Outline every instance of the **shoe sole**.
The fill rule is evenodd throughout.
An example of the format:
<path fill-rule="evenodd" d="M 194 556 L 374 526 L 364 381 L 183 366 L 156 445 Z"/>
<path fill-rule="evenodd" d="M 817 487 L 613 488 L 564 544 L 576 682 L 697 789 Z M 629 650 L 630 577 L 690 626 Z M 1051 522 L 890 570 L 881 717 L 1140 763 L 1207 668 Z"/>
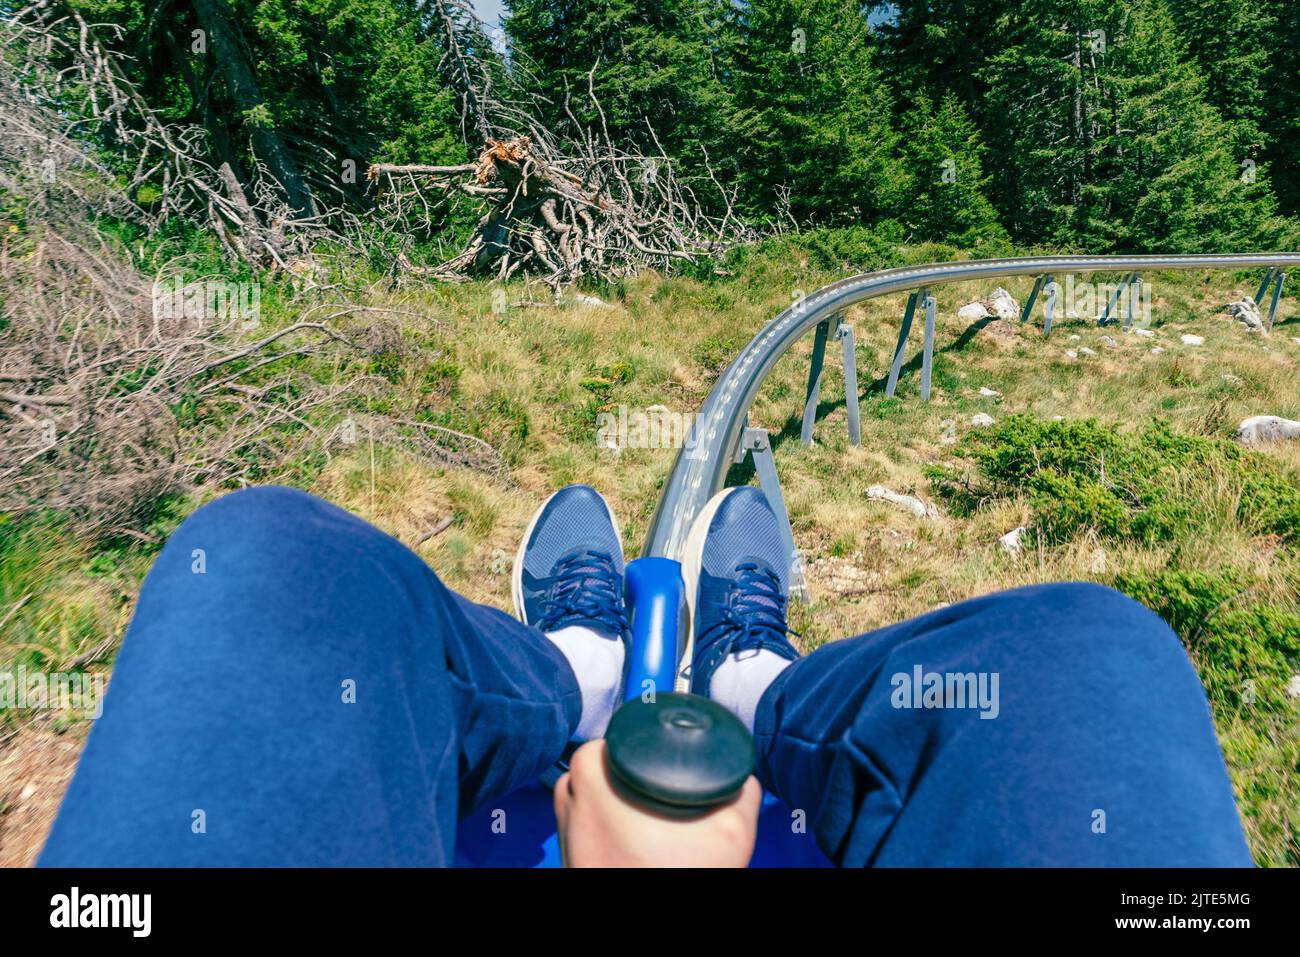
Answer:
<path fill-rule="evenodd" d="M 675 690 L 685 693 L 690 691 L 695 639 L 695 612 L 702 560 L 702 554 L 707 541 L 709 528 L 716 513 L 727 496 L 736 491 L 738 487 L 732 487 L 721 491 L 712 498 L 693 522 L 683 550 L 682 565 L 682 575 L 685 587 L 688 612 L 687 639 L 675 682 Z"/>
<path fill-rule="evenodd" d="M 530 624 L 525 617 L 522 580 L 524 557 L 529 542 L 541 517 L 553 499 L 565 490 L 561 489 L 551 495 L 535 512 L 522 538 L 516 553 L 512 570 L 512 597 L 516 618 L 525 624 Z M 626 560 L 623 550 L 621 530 L 612 510 L 604 497 L 597 491 L 595 493 L 604 507 L 614 529 L 616 539 L 619 543 L 620 559 L 626 566 Z"/>

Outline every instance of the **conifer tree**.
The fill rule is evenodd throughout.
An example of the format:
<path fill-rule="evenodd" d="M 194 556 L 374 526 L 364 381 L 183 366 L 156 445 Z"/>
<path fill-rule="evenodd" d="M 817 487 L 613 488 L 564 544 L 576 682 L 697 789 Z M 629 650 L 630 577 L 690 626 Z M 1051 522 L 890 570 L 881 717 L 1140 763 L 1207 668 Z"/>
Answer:
<path fill-rule="evenodd" d="M 978 133 L 956 94 L 945 94 L 937 109 L 924 93 L 904 117 L 902 146 L 908 178 L 907 197 L 902 207 L 905 224 L 915 239 L 950 242 L 963 246 L 974 246 L 983 241 L 1005 239 L 1006 235 L 985 192 L 989 179 L 983 168 L 984 149 Z"/>
<path fill-rule="evenodd" d="M 886 83 L 877 66 L 866 22 L 854 0 L 753 0 L 737 13 L 740 42 L 735 56 L 736 142 L 743 194 L 750 210 L 761 217 L 788 203 L 789 213 L 799 223 L 870 223 L 891 215 L 904 190 L 906 176 L 896 155 L 898 138 L 892 123 L 893 102 Z"/>
<path fill-rule="evenodd" d="M 729 95 L 719 77 L 717 52 L 720 0 L 507 0 L 506 30 L 517 69 L 549 103 L 545 119 L 553 129 L 565 130 L 572 116 L 581 126 L 607 129 L 611 138 L 625 148 L 655 155 L 662 149 L 671 157 L 691 165 L 701 162 L 700 144 L 707 150 L 724 140 Z"/>

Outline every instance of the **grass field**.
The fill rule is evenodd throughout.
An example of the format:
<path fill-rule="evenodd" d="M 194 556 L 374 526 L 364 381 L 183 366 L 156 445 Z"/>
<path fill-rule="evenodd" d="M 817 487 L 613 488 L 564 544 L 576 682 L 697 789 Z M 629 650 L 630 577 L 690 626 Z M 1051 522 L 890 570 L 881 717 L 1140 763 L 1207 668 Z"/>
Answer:
<path fill-rule="evenodd" d="M 1300 662 L 1300 444 L 1243 453 L 1229 440 L 1239 420 L 1258 413 L 1300 418 L 1300 324 L 1288 302 L 1271 337 L 1252 336 L 1217 310 L 1255 287 L 1257 275 L 1150 273 L 1154 338 L 1132 336 L 1079 319 L 1059 319 L 1049 339 L 1033 326 L 973 328 L 955 316 L 959 306 L 993 292 L 993 284 L 940 286 L 933 400 L 917 398 L 917 363 L 910 360 L 896 398 L 883 398 L 883 383 L 902 311 L 902 296 L 875 300 L 851 310 L 862 391 L 862 448 L 849 446 L 838 351 L 828 353 L 815 448 L 801 449 L 798 434 L 811 337 L 784 359 L 751 410 L 751 421 L 770 430 L 797 541 L 808 563 L 813 601 L 792 610 L 805 650 L 961 599 L 1025 583 L 1085 578 L 1115 585 L 1157 609 L 1182 636 L 1207 688 L 1254 854 L 1260 865 L 1300 865 L 1300 702 L 1286 690 Z M 594 291 L 610 305 L 520 306 L 521 287 L 508 287 L 504 298 L 488 284 L 354 293 L 363 302 L 402 309 L 381 320 L 369 313 L 341 320 L 339 328 L 373 343 L 352 370 L 321 364 L 312 374 L 328 379 L 363 370 L 388 382 L 384 393 L 329 412 L 331 427 L 345 416 L 374 414 L 440 425 L 480 437 L 498 449 L 509 467 L 504 475 L 440 467 L 361 428 L 353 441 L 288 459 L 263 477 L 306 488 L 355 512 L 411 545 L 452 587 L 479 601 L 509 608 L 509 562 L 530 514 L 550 491 L 568 482 L 589 482 L 606 493 L 621 520 L 629 554 L 639 550 L 675 450 L 599 448 L 596 416 L 620 407 L 694 412 L 729 359 L 800 289 L 808 291 L 845 274 L 822 250 L 792 243 L 745 257 L 726 279 L 644 276 Z M 143 534 L 83 541 L 57 516 L 0 525 L 0 662 L 50 670 L 108 670 L 158 543 L 185 515 L 223 489 L 202 489 L 161 501 Z M 88 724 L 73 714 L 8 711 L 0 719 L 0 864 L 31 862 L 66 784 Z M 864 494 L 875 483 L 936 503 L 939 517 L 919 518 Z M 884 257 L 889 264 L 929 261 L 944 251 L 908 247 Z M 1030 528 L 1019 555 L 997 548 L 997 538 L 1020 525 Z M 1001 283 L 1023 300 L 1029 279 Z M 976 429 L 969 420 L 987 412 L 998 424 Z M 292 322 L 295 306 L 283 306 L 272 321 Z M 1181 343 L 1185 331 L 1205 337 L 1200 347 Z"/>

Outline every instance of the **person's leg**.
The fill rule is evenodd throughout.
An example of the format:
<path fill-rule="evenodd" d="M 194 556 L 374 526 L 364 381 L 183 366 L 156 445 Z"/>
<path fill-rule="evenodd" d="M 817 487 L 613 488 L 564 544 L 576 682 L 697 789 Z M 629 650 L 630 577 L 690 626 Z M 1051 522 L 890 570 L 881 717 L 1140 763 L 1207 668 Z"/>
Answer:
<path fill-rule="evenodd" d="M 761 696 L 755 722 L 760 781 L 793 808 L 803 810 L 822 850 L 841 865 L 1249 866 L 1251 862 L 1201 685 L 1176 636 L 1156 614 L 1115 591 L 1091 583 L 1031 586 L 967 601 L 869 634 L 828 645 L 786 667 Z M 974 676 L 976 707 L 924 707 L 929 673 Z"/>
<path fill-rule="evenodd" d="M 456 820 L 476 807 L 534 778 L 557 758 L 580 720 L 580 690 L 565 657 L 541 632 L 450 592 L 414 553 L 360 519 L 306 494 L 283 488 L 258 488 L 231 494 L 198 511 L 170 538 L 148 577 L 115 667 L 103 716 L 97 721 L 39 863 L 43 865 L 436 865 L 451 862 Z"/>

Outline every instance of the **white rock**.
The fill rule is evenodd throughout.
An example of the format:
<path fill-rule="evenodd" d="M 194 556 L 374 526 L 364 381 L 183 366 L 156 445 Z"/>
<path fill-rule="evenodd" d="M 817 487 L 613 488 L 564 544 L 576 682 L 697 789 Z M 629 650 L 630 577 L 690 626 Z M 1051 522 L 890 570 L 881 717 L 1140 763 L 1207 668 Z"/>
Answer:
<path fill-rule="evenodd" d="M 999 397 L 1002 395 L 999 391 L 984 387 L 980 387 L 979 394 L 984 397 L 994 398 Z"/>
<path fill-rule="evenodd" d="M 1270 415 L 1261 415 L 1247 418 L 1240 423 L 1235 436 L 1237 441 L 1245 445 L 1252 445 L 1289 439 L 1300 439 L 1300 422 Z"/>
<path fill-rule="evenodd" d="M 1142 328 L 1132 328 L 1130 331 L 1136 336 L 1148 338 L 1154 338 L 1156 334 L 1153 330 Z"/>
<path fill-rule="evenodd" d="M 1296 344 L 1300 344 L 1300 337 L 1292 337 L 1292 341 L 1296 343 Z"/>
<path fill-rule="evenodd" d="M 1158 355 L 1164 353 L 1166 350 L 1161 347 L 1152 347 L 1149 353 Z"/>
<path fill-rule="evenodd" d="M 1090 348 L 1086 347 L 1081 347 L 1079 350 L 1079 354 L 1087 356 L 1094 356 L 1098 354 Z"/>
<path fill-rule="evenodd" d="M 1291 678 L 1287 685 L 1286 692 L 1291 698 L 1300 698 L 1300 674 L 1294 674 Z"/>
<path fill-rule="evenodd" d="M 1065 417 L 1062 415 L 1053 416 L 1053 421 L 1064 421 Z"/>
<path fill-rule="evenodd" d="M 969 322 L 985 318 L 992 315 L 982 302 L 977 301 L 967 304 L 959 309 L 957 315 L 959 319 Z"/>
<path fill-rule="evenodd" d="M 34 784 L 28 783 L 22 790 L 19 796 L 19 801 L 25 801 L 31 797 L 36 793 L 36 787 Z"/>
<path fill-rule="evenodd" d="M 612 304 L 606 302 L 598 297 L 588 295 L 579 293 L 574 293 L 574 299 L 575 303 L 585 306 L 600 308 L 613 308 Z"/>
<path fill-rule="evenodd" d="M 1239 377 L 1230 373 L 1226 373 L 1222 375 L 1222 379 L 1228 384 L 1235 387 L 1241 386 L 1243 384 L 1243 380 Z"/>
<path fill-rule="evenodd" d="M 997 543 L 1000 548 L 1009 553 L 1016 554 L 1021 552 L 1023 547 L 1021 537 L 1028 527 L 1021 526 L 1014 529 L 1004 535 L 998 539 Z"/>
<path fill-rule="evenodd" d="M 1077 359 L 1079 355 L 1077 351 L 1073 350 L 1067 350 L 1065 354 L 1067 358 L 1073 359 Z"/>
<path fill-rule="evenodd" d="M 1262 333 L 1267 332 L 1258 306 L 1249 295 L 1242 299 L 1228 304 L 1225 309 L 1232 317 L 1246 326 L 1249 331 Z"/>
<path fill-rule="evenodd" d="M 1001 319 L 1018 319 L 1020 314 L 1020 305 L 1009 292 L 1002 287 L 998 287 L 988 299 L 983 300 L 983 304 L 992 314 L 996 315 Z"/>
<path fill-rule="evenodd" d="M 1107 335 L 1100 338 L 1100 343 L 1110 348 L 1114 348 L 1118 346 L 1117 340 Z"/>
<path fill-rule="evenodd" d="M 1072 342 L 1076 342 L 1081 341 L 1081 336 L 1077 334 L 1073 334 L 1069 337 L 1068 341 Z"/>
<path fill-rule="evenodd" d="M 973 415 L 971 419 L 971 425 L 977 427 L 985 427 L 994 425 L 996 420 L 990 415 L 984 412 L 980 412 Z"/>
<path fill-rule="evenodd" d="M 1107 555 L 1104 549 L 1098 548 L 1092 552 L 1089 568 L 1090 573 L 1099 574 L 1106 572 L 1107 562 Z"/>
<path fill-rule="evenodd" d="M 1203 337 L 1190 334 L 1182 334 L 1181 338 L 1182 344 L 1193 346 L 1200 346 L 1205 342 Z"/>
<path fill-rule="evenodd" d="M 919 518 L 938 518 L 938 508 L 932 503 L 923 502 L 918 498 L 893 492 L 885 487 L 878 485 L 870 486 L 866 492 L 868 499 L 885 501 L 910 511 L 913 515 Z"/>

